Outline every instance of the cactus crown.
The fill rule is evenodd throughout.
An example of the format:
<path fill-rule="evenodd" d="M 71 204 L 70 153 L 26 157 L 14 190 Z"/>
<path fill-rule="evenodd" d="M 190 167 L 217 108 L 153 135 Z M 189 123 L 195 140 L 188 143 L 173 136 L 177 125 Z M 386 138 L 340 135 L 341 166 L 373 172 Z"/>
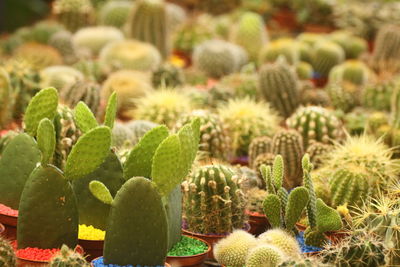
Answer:
<path fill-rule="evenodd" d="M 89 264 L 82 255 L 75 250 L 73 250 L 69 249 L 64 243 L 61 248 L 60 252 L 53 257 L 51 261 L 49 266 L 52 267 L 64 266 L 73 267 L 86 267 L 90 266 Z"/>

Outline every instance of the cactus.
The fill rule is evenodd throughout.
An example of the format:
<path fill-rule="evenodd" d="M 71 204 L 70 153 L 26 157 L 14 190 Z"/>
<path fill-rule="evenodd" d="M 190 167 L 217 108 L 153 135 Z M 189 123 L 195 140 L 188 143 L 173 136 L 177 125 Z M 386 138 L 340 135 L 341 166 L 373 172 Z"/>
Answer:
<path fill-rule="evenodd" d="M 169 87 L 177 87 L 183 85 L 184 81 L 183 70 L 171 64 L 164 64 L 155 70 L 152 75 L 152 83 L 155 88 L 164 86 Z"/>
<path fill-rule="evenodd" d="M 242 228 L 245 222 L 244 213 L 245 204 L 243 194 L 240 188 L 240 180 L 232 169 L 226 166 L 217 164 L 219 165 L 208 165 L 200 167 L 193 172 L 187 180 L 183 183 L 184 193 L 184 210 L 186 217 L 188 230 L 193 232 L 207 234 L 207 233 L 222 234 L 232 232 L 233 229 Z"/>
<path fill-rule="evenodd" d="M 272 136 L 273 132 L 277 129 L 278 123 L 278 118 L 274 111 L 270 107 L 267 103 L 257 102 L 248 98 L 229 100 L 229 102 L 219 108 L 219 113 L 223 121 L 230 132 L 233 147 L 235 151 L 236 155 L 246 155 L 250 143 L 253 138 L 261 136 Z"/>
<path fill-rule="evenodd" d="M 0 238 L 0 265 L 3 266 L 16 266 L 16 257 L 13 249 L 10 243 L 5 238 L 1 237 Z"/>
<path fill-rule="evenodd" d="M 246 260 L 246 265 L 244 266 L 250 267 L 267 266 L 276 267 L 284 258 L 284 256 L 280 250 L 273 246 L 269 245 L 260 245 L 255 248 L 251 250 Z"/>
<path fill-rule="evenodd" d="M 168 23 L 166 5 L 163 1 L 157 0 L 141 0 L 135 4 L 131 17 L 128 22 L 130 28 L 129 33 L 131 38 L 150 43 L 154 45 L 159 51 L 164 59 L 168 58 L 170 51 L 169 42 Z"/>
<path fill-rule="evenodd" d="M 43 87 L 53 87 L 60 91 L 65 87 L 73 84 L 78 81 L 82 81 L 84 78 L 83 74 L 79 71 L 69 66 L 53 66 L 45 68 L 41 70 L 40 75 L 41 80 L 40 85 Z"/>
<path fill-rule="evenodd" d="M 386 25 L 381 28 L 378 33 L 376 37 L 376 44 L 373 52 L 372 59 L 372 63 L 373 67 L 376 71 L 380 73 L 387 72 L 394 73 L 399 70 L 399 66 L 398 61 L 400 58 L 399 48 L 400 44 L 400 28 L 396 25 Z"/>
<path fill-rule="evenodd" d="M 302 61 L 297 64 L 296 65 L 296 73 L 299 79 L 302 80 L 308 80 L 312 78 L 313 73 L 313 69 L 311 65 L 311 64 Z"/>
<path fill-rule="evenodd" d="M 322 77 L 328 77 L 331 70 L 334 66 L 339 64 L 343 62 L 345 58 L 344 50 L 340 46 L 335 43 L 327 41 L 321 41 L 320 43 L 316 44 L 315 49 L 315 53 L 313 59 L 312 65 L 314 70 Z"/>
<path fill-rule="evenodd" d="M 135 120 L 130 122 L 125 126 L 132 132 L 131 141 L 132 145 L 136 145 L 140 139 L 144 136 L 145 133 L 154 128 L 157 126 L 158 126 L 158 124 L 148 121 L 139 120 Z"/>
<path fill-rule="evenodd" d="M 230 143 L 230 138 L 226 127 L 221 120 L 217 114 L 213 114 L 206 110 L 195 110 L 185 115 L 180 118 L 176 125 L 177 128 L 179 128 L 190 121 L 194 118 L 200 118 L 200 139 L 199 150 L 204 152 L 211 158 L 215 158 L 223 160 L 227 160 L 232 153 Z"/>
<path fill-rule="evenodd" d="M 93 82 L 89 82 L 79 81 L 71 85 L 63 88 L 60 93 L 60 97 L 64 104 L 72 108 L 76 106 L 78 102 L 82 101 L 87 104 L 90 109 L 95 115 L 98 114 L 98 110 L 100 103 L 100 86 Z"/>
<path fill-rule="evenodd" d="M 299 105 L 299 93 L 298 80 L 295 73 L 293 71 L 285 62 L 279 61 L 273 64 L 266 64 L 261 68 L 259 76 L 260 76 L 260 83 L 259 87 L 265 99 L 270 102 L 273 107 L 278 110 L 281 115 L 286 118 L 290 116 L 296 109 Z"/>
<path fill-rule="evenodd" d="M 330 97 L 331 103 L 333 107 L 340 110 L 344 112 L 350 112 L 353 108 L 357 106 L 358 102 L 358 97 L 360 93 L 360 88 L 352 84 L 348 83 L 336 83 L 332 84 L 329 84 L 325 89 Z"/>
<path fill-rule="evenodd" d="M 91 266 L 89 264 L 81 254 L 73 250 L 70 250 L 67 245 L 63 245 L 61 248 L 60 252 L 59 252 L 51 259 L 49 267 L 58 267 L 62 266 L 67 267 L 87 267 Z"/>
<path fill-rule="evenodd" d="M 61 31 L 54 33 L 51 37 L 48 43 L 48 44 L 57 49 L 60 54 L 61 54 L 63 58 L 65 63 L 69 64 L 73 63 L 77 61 L 77 53 L 76 48 L 73 43 L 72 40 L 72 35 L 70 32 L 66 31 Z"/>
<path fill-rule="evenodd" d="M 18 59 L 19 58 L 25 60 L 33 66 L 38 70 L 50 66 L 56 65 L 60 65 L 63 63 L 63 59 L 61 55 L 58 50 L 53 47 L 49 45 L 42 44 L 33 42 L 29 42 L 24 44 L 20 46 L 14 51 L 13 56 Z"/>
<path fill-rule="evenodd" d="M 302 90 L 301 97 L 301 104 L 305 106 L 318 106 L 325 107 L 330 106 L 330 102 L 331 102 L 330 98 L 326 90 L 311 87 L 307 87 Z"/>
<path fill-rule="evenodd" d="M 12 119 L 12 90 L 10 80 L 10 78 L 6 70 L 2 68 L 0 68 L 0 120 L 0 126 L 4 129 L 7 125 Z"/>
<path fill-rule="evenodd" d="M 358 86 L 362 86 L 366 84 L 370 81 L 371 77 L 371 71 L 362 61 L 354 60 L 349 60 L 332 68 L 329 74 L 329 83 L 349 83 Z"/>
<path fill-rule="evenodd" d="M 255 168 L 254 164 L 257 157 L 262 154 L 271 152 L 271 143 L 272 139 L 270 137 L 266 136 L 261 136 L 259 137 L 253 138 L 249 146 L 248 152 L 249 156 L 249 165 L 251 168 Z M 260 168 L 256 168 L 257 170 Z"/>
<path fill-rule="evenodd" d="M 220 81 L 220 85 L 223 87 L 231 88 L 235 97 L 242 98 L 246 97 L 255 98 L 259 97 L 258 80 L 258 76 L 254 71 L 247 72 L 242 70 L 240 73 L 234 73 L 223 77 Z M 242 67 L 245 68 L 246 66 Z"/>
<path fill-rule="evenodd" d="M 133 133 L 132 132 L 126 125 L 127 124 L 119 123 L 117 122 L 114 126 L 112 132 L 112 146 L 116 147 L 118 150 L 122 148 L 131 147 L 131 141 Z"/>
<path fill-rule="evenodd" d="M 390 79 L 380 82 L 374 83 L 365 87 L 363 91 L 362 98 L 362 102 L 363 106 L 379 111 L 388 111 L 390 110 L 392 95 L 394 91 L 399 85 L 399 81 L 396 79 Z"/>
<path fill-rule="evenodd" d="M 94 16 L 95 11 L 93 6 L 90 0 L 58 0 L 54 3 L 52 12 L 58 19 L 69 31 L 74 32 L 80 28 L 94 23 Z"/>
<path fill-rule="evenodd" d="M 300 258 L 300 248 L 297 241 L 288 233 L 283 230 L 279 229 L 273 229 L 267 231 L 259 236 L 258 239 L 260 243 L 273 246 L 277 248 L 281 251 L 285 258 L 298 259 Z"/>
<path fill-rule="evenodd" d="M 363 39 L 359 37 L 355 36 L 348 32 L 342 31 L 335 31 L 329 35 L 329 39 L 334 42 L 341 46 L 344 50 L 347 59 L 355 59 L 359 58 L 362 54 L 366 52 L 368 47 L 367 42 Z"/>
<path fill-rule="evenodd" d="M 253 165 L 253 170 L 256 171 L 258 177 L 260 181 L 260 184 L 262 188 L 265 188 L 265 181 L 264 181 L 260 167 L 263 165 L 270 166 L 272 167 L 275 157 L 275 155 L 271 153 L 261 153 L 263 154 L 259 154 L 255 159 Z"/>
<path fill-rule="evenodd" d="M 168 31 L 170 34 L 175 33 L 178 28 L 185 22 L 186 22 L 188 18 L 186 12 L 186 10 L 179 5 L 172 3 L 168 2 L 166 6 L 167 18 L 167 23 Z"/>
<path fill-rule="evenodd" d="M 5 148 L 10 142 L 14 137 L 18 136 L 19 133 L 17 131 L 11 130 L 10 131 L 6 131 L 8 132 L 4 134 L 0 137 L 0 158 L 2 154 L 4 152 Z"/>
<path fill-rule="evenodd" d="M 265 46 L 260 52 L 259 57 L 259 64 L 261 65 L 265 63 L 273 63 L 280 57 L 284 57 L 287 62 L 292 65 L 297 63 L 299 60 L 299 52 L 294 46 L 294 40 L 287 38 L 284 38 L 273 41 Z"/>
<path fill-rule="evenodd" d="M 137 106 L 136 110 L 133 110 L 134 117 L 138 119 L 151 121 L 156 123 L 168 125 L 167 126 L 172 129 L 181 114 L 185 114 L 191 110 L 190 101 L 187 96 L 180 94 L 178 91 L 166 88 L 154 92 L 143 97 L 137 100 Z"/>
<path fill-rule="evenodd" d="M 117 1 L 108 1 L 103 5 L 99 11 L 98 20 L 100 25 L 114 26 L 112 27 L 120 28 L 125 25 L 129 17 L 129 15 L 133 7 L 132 2 L 124 0 L 119 0 Z"/>
<path fill-rule="evenodd" d="M 231 37 L 232 41 L 241 46 L 247 51 L 249 57 L 252 61 L 256 61 L 258 57 L 259 51 L 265 44 L 268 40 L 268 34 L 262 17 L 256 13 L 250 12 L 246 12 L 241 16 L 237 26 L 233 33 L 233 36 Z"/>
<path fill-rule="evenodd" d="M 291 128 L 298 130 L 302 136 L 303 140 L 304 148 L 306 149 L 312 140 L 328 144 L 333 140 L 338 141 L 342 138 L 343 134 L 343 130 L 340 122 L 337 117 L 328 110 L 321 107 L 313 106 L 307 107 L 300 107 L 291 117 L 287 119 L 287 125 Z"/>
<path fill-rule="evenodd" d="M 99 55 L 99 59 L 100 63 L 104 65 L 105 69 L 110 72 L 121 69 L 126 69 L 142 71 L 147 71 L 152 70 L 157 68 L 161 62 L 161 57 L 159 52 L 153 45 L 134 40 L 123 40 L 110 43 L 104 47 L 101 51 Z"/>
<path fill-rule="evenodd" d="M 257 188 L 252 188 L 246 192 L 247 201 L 247 205 L 246 210 L 252 213 L 263 214 L 264 214 L 263 207 L 263 202 L 267 194 L 265 190 Z"/>
<path fill-rule="evenodd" d="M 248 233 L 242 230 L 235 230 L 225 238 L 221 240 L 217 243 L 213 249 L 214 254 L 217 261 L 219 263 L 226 266 L 239 267 L 244 266 L 246 262 L 246 258 L 250 250 L 257 246 L 257 241 L 255 237 Z"/>
<path fill-rule="evenodd" d="M 313 165 L 315 169 L 316 169 L 322 166 L 326 160 L 328 153 L 329 153 L 333 150 L 333 146 L 331 145 L 318 142 L 311 142 L 308 147 L 306 151 L 310 158 L 310 161 Z"/>
<path fill-rule="evenodd" d="M 288 190 L 301 185 L 301 178 L 302 174 L 300 166 L 301 166 L 301 159 L 304 153 L 302 136 L 298 132 L 294 130 L 281 130 L 275 134 L 272 140 L 271 149 L 271 153 L 282 156 L 284 160 L 285 166 L 285 170 L 284 187 Z"/>
<path fill-rule="evenodd" d="M 239 70 L 243 65 L 247 63 L 247 54 L 244 49 L 236 45 L 222 40 L 209 40 L 197 45 L 193 53 L 193 64 L 198 70 L 203 71 L 212 78 L 221 78 L 221 77 L 232 73 Z"/>
<path fill-rule="evenodd" d="M 380 127 L 387 125 L 388 125 L 389 121 L 389 117 L 387 113 L 383 112 L 376 111 L 376 112 L 371 113 L 368 117 L 366 128 L 367 131 L 366 132 L 373 135 L 376 135 Z"/>
<path fill-rule="evenodd" d="M 92 60 L 82 59 L 77 62 L 73 65 L 73 69 L 74 68 L 82 73 L 86 79 L 94 81 L 99 82 L 103 81 L 105 78 L 103 73 L 102 72 L 100 64 L 98 60 Z"/>
<path fill-rule="evenodd" d="M 393 128 L 398 129 L 400 128 L 400 117 L 399 119 L 400 113 L 400 88 L 395 88 L 392 94 L 392 97 L 390 113 L 390 124 Z"/>

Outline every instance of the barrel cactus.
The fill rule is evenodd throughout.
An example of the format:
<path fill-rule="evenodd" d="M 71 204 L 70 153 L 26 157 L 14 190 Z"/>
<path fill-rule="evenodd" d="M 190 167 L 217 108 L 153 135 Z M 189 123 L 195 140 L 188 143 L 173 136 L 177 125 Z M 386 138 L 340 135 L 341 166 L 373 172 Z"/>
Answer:
<path fill-rule="evenodd" d="M 132 1 L 120 0 L 117 1 L 108 1 L 100 8 L 98 18 L 99 23 L 102 25 L 112 26 L 117 28 L 121 28 L 127 22 L 130 13 L 133 7 Z"/>
<path fill-rule="evenodd" d="M 54 3 L 52 12 L 55 14 L 58 19 L 66 28 L 72 32 L 74 32 L 80 28 L 94 23 L 95 10 L 90 0 L 58 0 Z"/>
<path fill-rule="evenodd" d="M 334 67 L 333 67 L 329 75 L 329 83 L 349 83 L 358 86 L 362 86 L 368 83 L 371 79 L 372 74 L 370 69 L 366 65 L 366 64 L 361 61 L 355 60 L 349 60 Z"/>
<path fill-rule="evenodd" d="M 251 250 L 246 261 L 246 266 L 249 267 L 254 267 L 261 266 L 264 264 L 268 264 L 265 266 L 278 266 L 278 265 L 285 257 L 285 256 L 279 249 L 274 246 L 270 245 L 260 245 L 255 248 Z"/>
<path fill-rule="evenodd" d="M 271 151 L 271 138 L 267 136 L 261 136 L 259 137 L 253 138 L 249 146 L 248 152 L 249 156 L 249 167 L 253 167 L 255 160 L 260 154 L 267 153 Z"/>
<path fill-rule="evenodd" d="M 298 49 L 294 46 L 295 42 L 293 39 L 285 38 L 275 40 L 269 43 L 263 47 L 259 54 L 259 64 L 261 65 L 265 63 L 272 63 L 276 61 L 280 57 L 284 57 L 286 61 L 290 64 L 296 64 L 299 60 L 299 53 Z"/>
<path fill-rule="evenodd" d="M 177 87 L 183 85 L 184 81 L 184 77 L 182 69 L 171 64 L 166 63 L 162 65 L 155 70 L 154 71 L 152 75 L 152 81 L 153 85 L 155 88 L 164 86 L 165 87 Z"/>
<path fill-rule="evenodd" d="M 378 111 L 389 111 L 391 103 L 391 97 L 393 92 L 399 85 L 399 81 L 395 79 L 388 79 L 390 80 L 380 81 L 366 85 L 362 92 L 362 103 L 364 107 Z"/>
<path fill-rule="evenodd" d="M 306 153 L 310 155 L 310 160 L 314 167 L 316 169 L 322 166 L 326 159 L 329 152 L 333 150 L 333 145 L 326 144 L 314 141 L 310 143 L 306 151 Z"/>
<path fill-rule="evenodd" d="M 344 50 L 340 46 L 335 43 L 327 41 L 323 41 L 315 45 L 315 52 L 312 64 L 315 71 L 322 77 L 328 77 L 331 70 L 334 66 L 339 64 L 343 62 L 345 58 Z"/>
<path fill-rule="evenodd" d="M 368 47 L 367 41 L 357 36 L 353 35 L 349 32 L 343 31 L 336 31 L 328 35 L 329 39 L 334 42 L 341 46 L 344 50 L 347 59 L 355 59 L 359 58 L 362 54 L 366 52 Z"/>
<path fill-rule="evenodd" d="M 60 252 L 53 257 L 50 262 L 50 267 L 68 266 L 69 267 L 78 267 L 83 266 L 81 267 L 86 267 L 90 266 L 89 264 L 81 254 L 75 251 L 68 248 L 68 246 L 64 245 L 61 248 Z"/>
<path fill-rule="evenodd" d="M 287 232 L 281 229 L 271 229 L 260 235 L 258 239 L 260 243 L 267 244 L 275 247 L 279 249 L 285 257 L 296 259 L 300 259 L 300 248 L 298 242 Z"/>
<path fill-rule="evenodd" d="M 72 108 L 76 106 L 82 100 L 91 110 L 94 114 L 98 114 L 98 109 L 100 105 L 100 86 L 93 82 L 79 81 L 71 85 L 63 88 L 60 93 L 60 97 L 64 104 Z"/>
<path fill-rule="evenodd" d="M 61 66 L 53 66 L 42 69 L 40 73 L 40 79 L 41 77 L 40 85 L 43 87 L 53 87 L 60 91 L 64 88 L 72 85 L 79 81 L 83 81 L 84 77 L 82 73 L 74 68 L 69 66 L 59 65 Z"/>
<path fill-rule="evenodd" d="M 361 93 L 360 91 L 360 87 L 349 83 L 343 82 L 345 83 L 337 83 L 329 84 L 325 89 L 329 96 L 331 101 L 332 106 L 336 109 L 338 109 L 344 112 L 348 112 L 358 105 L 358 97 Z"/>
<path fill-rule="evenodd" d="M 14 51 L 13 56 L 18 59 L 19 58 L 25 60 L 37 69 L 39 70 L 49 66 L 60 65 L 63 63 L 63 59 L 61 55 L 58 50 L 51 46 L 46 44 L 42 44 L 33 42 L 29 42 L 20 46 Z"/>

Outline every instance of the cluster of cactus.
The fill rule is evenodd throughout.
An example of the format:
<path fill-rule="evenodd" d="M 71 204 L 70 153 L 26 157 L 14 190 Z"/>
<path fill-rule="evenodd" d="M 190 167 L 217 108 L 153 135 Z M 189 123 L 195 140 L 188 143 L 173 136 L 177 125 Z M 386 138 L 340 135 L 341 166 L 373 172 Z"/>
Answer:
<path fill-rule="evenodd" d="M 3 266 L 16 266 L 16 257 L 13 249 L 9 241 L 2 237 L 0 237 L 0 265 Z"/>
<path fill-rule="evenodd" d="M 245 219 L 244 213 L 245 205 L 245 200 L 244 195 L 240 188 L 240 179 L 233 169 L 227 166 L 216 164 L 214 165 L 205 165 L 194 170 L 187 180 L 183 183 L 184 193 L 184 212 L 188 230 L 198 233 L 207 234 L 211 233 L 218 234 L 230 233 L 234 229 L 240 228 L 244 227 Z"/>
<path fill-rule="evenodd" d="M 184 77 L 182 69 L 171 64 L 163 64 L 155 70 L 153 71 L 152 78 L 152 83 L 155 88 L 162 87 L 176 87 L 180 86 L 184 84 Z"/>
<path fill-rule="evenodd" d="M 398 71 L 400 67 L 398 62 L 400 58 L 399 48 L 400 46 L 400 28 L 396 25 L 388 25 L 382 27 L 379 31 L 376 38 L 376 44 L 373 52 L 372 59 L 373 68 L 379 72 L 392 72 L 394 73 Z"/>
<path fill-rule="evenodd" d="M 323 41 L 315 45 L 315 51 L 312 63 L 313 69 L 317 72 L 320 77 L 328 77 L 329 73 L 334 66 L 339 64 L 343 62 L 345 58 L 345 54 L 343 50 L 340 46 L 335 43 L 328 41 Z"/>
<path fill-rule="evenodd" d="M 82 100 L 91 110 L 95 114 L 97 114 L 100 103 L 100 86 L 93 82 L 79 81 L 71 85 L 63 88 L 60 93 L 60 97 L 63 103 L 68 106 L 72 108 L 76 106 Z"/>
<path fill-rule="evenodd" d="M 80 253 L 70 249 L 65 245 L 64 244 L 61 248 L 60 252 L 59 252 L 51 259 L 49 267 L 59 267 L 63 266 L 74 267 L 89 267 L 90 265 Z"/>
<path fill-rule="evenodd" d="M 279 111 L 280 115 L 286 118 L 290 116 L 297 108 L 299 105 L 299 87 L 298 80 L 296 75 L 289 65 L 281 61 L 279 61 L 273 64 L 264 64 L 260 70 L 259 77 L 260 83 L 259 87 L 264 97 L 275 109 Z"/>
<path fill-rule="evenodd" d="M 133 7 L 132 2 L 124 0 L 120 0 L 116 1 L 107 1 L 101 8 L 98 15 L 99 24 L 103 25 L 114 26 L 112 27 L 121 28 L 127 22 L 131 11 Z"/>
<path fill-rule="evenodd" d="M 391 97 L 394 91 L 394 89 L 398 87 L 399 83 L 396 79 L 391 79 L 383 81 L 377 82 L 366 86 L 363 90 L 362 95 L 362 104 L 364 107 L 379 111 L 389 111 L 391 104 Z"/>
<path fill-rule="evenodd" d="M 95 12 L 94 8 L 90 0 L 56 0 L 53 6 L 53 12 L 61 23 L 69 30 L 72 32 L 74 32 L 80 28 L 85 26 L 90 25 L 94 22 L 95 16 L 94 12 Z"/>

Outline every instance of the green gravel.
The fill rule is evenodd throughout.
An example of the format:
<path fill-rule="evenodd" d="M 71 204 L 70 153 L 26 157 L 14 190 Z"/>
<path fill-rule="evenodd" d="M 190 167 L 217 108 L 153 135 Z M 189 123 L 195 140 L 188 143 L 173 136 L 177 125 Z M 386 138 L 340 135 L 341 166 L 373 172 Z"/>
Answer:
<path fill-rule="evenodd" d="M 205 252 L 208 248 L 206 244 L 196 239 L 188 237 L 183 235 L 181 238 L 180 242 L 178 243 L 169 251 L 168 256 L 190 256 L 199 254 Z"/>

